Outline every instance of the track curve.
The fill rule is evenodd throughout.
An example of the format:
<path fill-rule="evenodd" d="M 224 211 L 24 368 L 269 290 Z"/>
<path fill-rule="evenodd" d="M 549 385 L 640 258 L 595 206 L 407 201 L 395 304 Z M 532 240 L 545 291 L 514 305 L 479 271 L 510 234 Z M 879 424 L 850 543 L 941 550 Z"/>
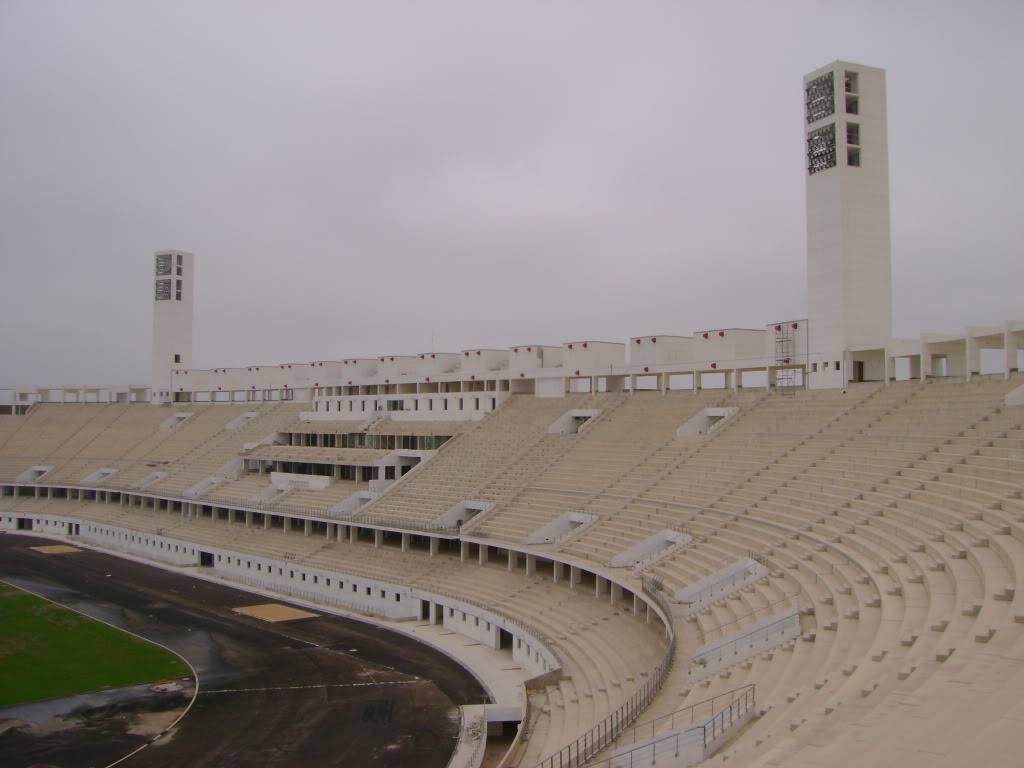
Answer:
<path fill-rule="evenodd" d="M 269 624 L 235 614 L 231 609 L 268 600 L 237 590 L 89 550 L 67 555 L 43 555 L 28 548 L 46 541 L 19 536 L 0 536 L 0 578 L 167 646 L 187 660 L 203 682 L 189 713 L 164 737 L 119 763 L 119 768 L 212 768 L 216 766 L 418 766 L 444 768 L 458 736 L 458 705 L 485 701 L 485 694 L 474 677 L 447 656 L 403 636 L 364 623 L 328 615 L 284 624 Z M 126 732 L 98 749 L 95 732 L 85 728 L 78 739 L 18 740 L 13 732 L 0 733 L 0 764 L 15 767 L 40 763 L 63 766 L 110 764 L 146 742 Z"/>

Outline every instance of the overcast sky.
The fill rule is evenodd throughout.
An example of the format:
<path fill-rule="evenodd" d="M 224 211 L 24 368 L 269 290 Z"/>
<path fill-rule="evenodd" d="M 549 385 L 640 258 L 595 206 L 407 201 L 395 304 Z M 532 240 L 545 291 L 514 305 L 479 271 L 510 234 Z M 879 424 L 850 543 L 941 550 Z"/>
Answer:
<path fill-rule="evenodd" d="M 1024 3 L 1018 2 L 548 2 L 161 2 L 0 2 L 0 384 L 146 382 L 149 369 L 152 251 L 167 248 L 191 249 L 197 256 L 194 365 L 212 367 L 591 339 L 624 340 L 632 334 L 685 334 L 704 327 L 753 326 L 806 315 L 802 74 L 838 58 L 887 68 L 896 332 L 907 336 L 1024 316 L 1021 54 Z"/>

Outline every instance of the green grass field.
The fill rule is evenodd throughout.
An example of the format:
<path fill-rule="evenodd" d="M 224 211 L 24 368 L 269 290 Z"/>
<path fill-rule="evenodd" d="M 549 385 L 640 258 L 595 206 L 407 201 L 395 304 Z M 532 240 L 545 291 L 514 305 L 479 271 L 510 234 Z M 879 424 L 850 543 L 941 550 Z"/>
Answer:
<path fill-rule="evenodd" d="M 64 697 L 77 694 L 187 676 L 192 672 L 180 658 L 157 646 L 34 596 L 0 583 L 0 707 L 33 701 Z"/>

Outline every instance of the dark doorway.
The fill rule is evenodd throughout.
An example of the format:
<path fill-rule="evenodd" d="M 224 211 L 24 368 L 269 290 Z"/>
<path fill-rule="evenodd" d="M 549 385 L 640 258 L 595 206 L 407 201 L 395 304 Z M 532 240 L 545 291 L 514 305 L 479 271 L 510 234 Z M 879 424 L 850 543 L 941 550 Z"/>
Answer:
<path fill-rule="evenodd" d="M 853 361 L 853 382 L 864 382 L 864 361 Z"/>
<path fill-rule="evenodd" d="M 29 531 L 33 530 L 33 523 L 31 519 L 25 518 L 17 518 L 17 530 Z"/>
<path fill-rule="evenodd" d="M 202 567 L 214 567 L 214 558 L 213 554 L 205 551 L 200 551 L 200 561 L 199 565 Z"/>

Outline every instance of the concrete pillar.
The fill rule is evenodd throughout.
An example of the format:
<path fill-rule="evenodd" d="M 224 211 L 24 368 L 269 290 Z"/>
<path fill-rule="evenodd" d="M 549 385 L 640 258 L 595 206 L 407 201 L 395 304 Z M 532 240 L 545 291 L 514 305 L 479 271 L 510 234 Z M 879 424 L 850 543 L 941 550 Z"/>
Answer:
<path fill-rule="evenodd" d="M 645 612 L 645 623 L 649 624 L 652 620 L 652 612 L 650 604 L 644 602 Z"/>
<path fill-rule="evenodd" d="M 329 541 L 334 537 L 333 534 L 334 533 L 332 529 L 338 527 L 334 524 L 326 524 L 325 529 L 325 538 Z"/>
<path fill-rule="evenodd" d="M 265 530 L 269 530 L 271 527 L 271 515 L 264 513 L 263 517 L 264 527 Z"/>
<path fill-rule="evenodd" d="M 354 544 L 357 539 L 357 526 L 349 526 L 349 543 Z"/>
<path fill-rule="evenodd" d="M 252 527 L 253 519 L 253 512 L 249 510 L 244 512 L 244 523 L 245 527 Z"/>
<path fill-rule="evenodd" d="M 564 564 L 558 561 L 553 561 L 553 582 L 556 583 L 564 579 L 563 570 Z"/>
<path fill-rule="evenodd" d="M 609 580 L 598 575 L 595 580 L 595 597 L 599 598 L 608 592 Z"/>
<path fill-rule="evenodd" d="M 887 349 L 883 349 L 884 381 L 885 385 L 888 386 L 890 382 L 894 380 L 895 376 L 894 365 L 894 360 Z"/>
<path fill-rule="evenodd" d="M 657 376 L 658 385 L 660 393 L 664 395 L 667 393 L 669 381 L 669 375 L 665 373 L 659 373 Z"/>
<path fill-rule="evenodd" d="M 642 602 L 639 597 L 635 592 L 633 595 L 633 616 L 639 616 L 640 614 L 641 606 Z"/>
<path fill-rule="evenodd" d="M 965 380 L 970 380 L 971 376 L 980 374 L 981 365 L 980 364 L 980 348 L 976 339 L 972 337 L 969 331 L 966 340 L 966 351 Z"/>
<path fill-rule="evenodd" d="M 285 533 L 290 532 L 291 526 L 292 521 L 290 517 L 284 515 L 283 520 L 283 529 Z"/>
<path fill-rule="evenodd" d="M 1005 372 L 1005 377 L 1008 378 L 1018 370 L 1018 351 L 1016 335 L 1008 329 L 1004 332 Z"/>
<path fill-rule="evenodd" d="M 468 542 L 464 541 L 460 541 L 460 561 L 463 562 L 467 560 L 469 554 L 469 550 L 470 546 Z"/>
<path fill-rule="evenodd" d="M 614 604 L 619 601 L 622 597 L 622 586 L 614 582 L 610 582 L 610 602 Z"/>
<path fill-rule="evenodd" d="M 335 525 L 336 531 L 336 541 L 340 543 L 341 542 L 347 539 L 347 526 L 340 524 Z"/>
<path fill-rule="evenodd" d="M 439 549 L 439 545 L 440 539 L 437 537 L 430 537 L 429 552 L 429 557 L 434 557 L 438 555 Z"/>
<path fill-rule="evenodd" d="M 410 534 L 405 532 L 401 533 L 401 552 L 408 552 L 410 547 Z"/>
<path fill-rule="evenodd" d="M 383 531 L 379 529 L 374 529 L 374 547 L 379 549 L 382 545 L 383 539 Z"/>
<path fill-rule="evenodd" d="M 513 550 L 509 549 L 507 552 L 507 571 L 512 572 L 515 568 L 517 558 L 516 554 Z"/>
<path fill-rule="evenodd" d="M 536 570 L 536 556 L 528 554 L 526 556 L 525 567 L 526 575 L 530 576 L 534 574 Z"/>
<path fill-rule="evenodd" d="M 579 567 L 575 566 L 569 566 L 569 584 L 570 588 L 574 589 L 578 585 L 580 581 L 581 572 Z"/>
<path fill-rule="evenodd" d="M 234 523 L 235 519 L 235 510 L 230 507 L 227 511 L 227 521 L 229 524 Z"/>
<path fill-rule="evenodd" d="M 479 565 L 483 565 L 487 563 L 489 558 L 489 547 L 481 543 L 478 550 L 478 559 Z"/>

